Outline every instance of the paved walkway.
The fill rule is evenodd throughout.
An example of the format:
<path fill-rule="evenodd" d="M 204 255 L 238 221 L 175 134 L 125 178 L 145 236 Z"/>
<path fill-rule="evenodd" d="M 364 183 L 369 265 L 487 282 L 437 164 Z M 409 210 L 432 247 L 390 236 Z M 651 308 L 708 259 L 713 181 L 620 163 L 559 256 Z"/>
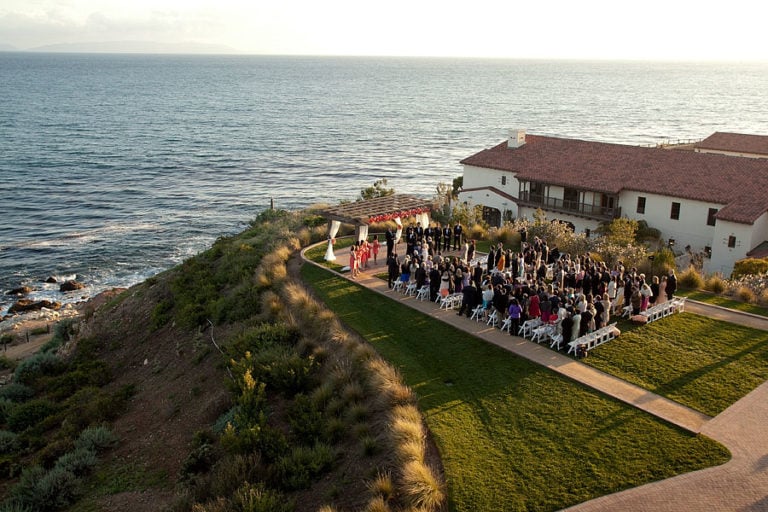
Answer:
<path fill-rule="evenodd" d="M 706 415 L 588 366 L 544 346 L 457 315 L 455 311 L 440 310 L 433 302 L 419 300 L 388 290 L 386 283 L 372 274 L 387 271 L 382 264 L 360 275 L 356 282 L 370 289 L 508 350 L 692 432 L 703 434 L 725 445 L 731 452 L 732 460 L 720 466 L 690 473 L 599 498 L 568 508 L 569 512 L 638 511 L 722 512 L 727 511 L 749 512 L 768 511 L 768 382 L 764 383 L 715 418 Z M 768 331 L 768 319 L 693 301 L 686 301 L 686 311 Z"/>

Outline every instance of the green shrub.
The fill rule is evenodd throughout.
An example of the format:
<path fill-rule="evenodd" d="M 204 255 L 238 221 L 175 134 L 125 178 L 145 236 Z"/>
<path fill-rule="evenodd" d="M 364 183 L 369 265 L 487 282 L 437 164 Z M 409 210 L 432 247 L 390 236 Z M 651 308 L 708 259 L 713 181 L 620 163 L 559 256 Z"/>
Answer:
<path fill-rule="evenodd" d="M 215 433 L 219 434 L 223 433 L 228 424 L 234 424 L 235 416 L 238 412 L 238 406 L 234 406 L 220 416 L 215 422 L 212 428 Z"/>
<path fill-rule="evenodd" d="M 735 262 L 731 278 L 735 279 L 747 275 L 753 275 L 768 272 L 768 258 L 756 259 L 758 258 L 746 258 Z"/>
<path fill-rule="evenodd" d="M 232 355 L 237 356 L 249 352 L 255 354 L 271 348 L 277 345 L 295 346 L 298 342 L 301 335 L 300 331 L 296 328 L 289 327 L 284 324 L 276 324 L 264 323 L 248 330 L 234 338 L 229 347 L 229 351 Z"/>
<path fill-rule="evenodd" d="M 698 272 L 694 267 L 690 267 L 679 275 L 677 280 L 679 287 L 689 289 L 695 290 L 702 289 L 704 285 L 704 280 L 702 276 Z"/>
<path fill-rule="evenodd" d="M 310 387 L 312 373 L 317 367 L 313 356 L 301 357 L 292 347 L 282 346 L 274 346 L 271 348 L 255 354 L 253 358 L 253 374 L 256 379 L 264 382 L 270 387 L 289 396 L 302 392 L 306 392 Z"/>
<path fill-rule="evenodd" d="M 216 458 L 214 447 L 210 444 L 205 443 L 192 449 L 183 462 L 180 472 L 182 480 L 190 480 L 194 475 L 208 472 L 215 462 Z"/>
<path fill-rule="evenodd" d="M 116 435 L 108 428 L 104 426 L 89 427 L 83 430 L 74 444 L 77 449 L 84 449 L 96 452 L 100 452 L 113 447 L 117 445 L 118 440 Z"/>
<path fill-rule="evenodd" d="M 0 356 L 0 369 L 8 369 L 13 370 L 18 366 L 18 362 L 15 360 L 3 355 L 4 356 Z"/>
<path fill-rule="evenodd" d="M 73 394 L 79 389 L 86 387 L 100 387 L 109 383 L 112 379 L 111 370 L 106 362 L 98 360 L 90 360 L 92 361 L 82 362 L 75 367 L 57 376 L 41 378 L 38 383 L 39 387 L 49 390 L 49 395 L 56 400 L 62 400 Z"/>
<path fill-rule="evenodd" d="M 20 404 L 8 415 L 7 422 L 9 429 L 15 432 L 20 432 L 28 428 L 36 425 L 43 420 L 55 413 L 57 409 L 49 400 L 38 399 Z"/>
<path fill-rule="evenodd" d="M 6 385 L 0 388 L 0 399 L 5 399 L 10 401 L 19 403 L 27 401 L 33 398 L 35 394 L 34 390 L 26 385 L 14 382 Z"/>
<path fill-rule="evenodd" d="M 301 394 L 296 395 L 288 413 L 288 418 L 292 434 L 299 443 L 310 445 L 321 439 L 325 431 L 325 419 L 321 411 L 315 406 L 313 401 L 308 396 Z"/>
<path fill-rule="evenodd" d="M 17 451 L 19 447 L 18 436 L 16 433 L 5 430 L 0 430 L 0 454 L 8 454 L 13 453 Z"/>
<path fill-rule="evenodd" d="M 37 510 L 54 510 L 63 508 L 68 506 L 75 500 L 80 481 L 76 475 L 70 471 L 60 467 L 54 467 L 40 478 L 35 487 L 36 494 L 33 504 L 37 505 Z"/>
<path fill-rule="evenodd" d="M 62 320 L 55 324 L 52 338 L 40 348 L 40 352 L 53 352 L 57 350 L 67 342 L 68 342 L 75 333 L 75 328 L 78 321 L 76 318 L 70 318 Z M 47 326 L 45 332 L 47 332 Z"/>
<path fill-rule="evenodd" d="M 7 421 L 7 419 L 15 408 L 16 408 L 17 404 L 7 399 L 0 399 L 0 424 L 5 424 Z"/>
<path fill-rule="evenodd" d="M 53 376 L 61 373 L 66 369 L 66 364 L 58 357 L 51 353 L 46 353 L 38 352 L 38 353 L 21 362 L 17 367 L 14 373 L 14 382 L 31 385 L 41 376 Z"/>
<path fill-rule="evenodd" d="M 76 475 L 83 475 L 89 472 L 92 467 L 96 465 L 97 461 L 96 452 L 85 448 L 76 448 L 75 450 L 67 453 L 58 458 L 54 467 L 68 471 Z"/>
<path fill-rule="evenodd" d="M 326 444 L 318 443 L 312 447 L 298 446 L 293 448 L 290 453 L 278 459 L 275 465 L 275 484 L 286 490 L 295 490 L 307 488 L 311 485 L 313 479 L 330 469 L 335 458 L 332 448 Z"/>
<path fill-rule="evenodd" d="M 236 491 L 233 501 L 238 512 L 292 512 L 295 506 L 294 503 L 281 493 L 277 491 L 267 489 L 261 484 L 255 485 L 245 482 L 241 488 Z"/>

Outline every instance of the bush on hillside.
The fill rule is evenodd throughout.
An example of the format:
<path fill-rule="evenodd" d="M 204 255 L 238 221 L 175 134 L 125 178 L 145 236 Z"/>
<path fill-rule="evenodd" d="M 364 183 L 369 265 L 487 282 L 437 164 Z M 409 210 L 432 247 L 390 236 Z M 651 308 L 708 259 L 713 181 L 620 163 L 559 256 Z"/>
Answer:
<path fill-rule="evenodd" d="M 55 413 L 57 409 L 49 400 L 37 399 L 20 404 L 11 411 L 7 418 L 7 424 L 9 429 L 14 432 L 21 432 L 36 425 L 43 420 Z"/>
<path fill-rule="evenodd" d="M 14 373 L 14 382 L 32 386 L 38 378 L 42 376 L 53 376 L 61 374 L 65 370 L 66 366 L 64 361 L 52 353 L 47 353 L 39 352 L 21 362 L 16 369 Z"/>
<path fill-rule="evenodd" d="M 86 428 L 82 431 L 75 442 L 75 447 L 79 449 L 86 449 L 95 452 L 99 452 L 116 446 L 118 441 L 117 436 L 108 428 L 104 426 L 94 426 Z"/>
<path fill-rule="evenodd" d="M 13 453 L 18 450 L 19 446 L 18 438 L 18 434 L 5 430 L 0 430 L 0 454 L 8 454 Z"/>
<path fill-rule="evenodd" d="M 6 385 L 0 388 L 0 399 L 5 399 L 14 402 L 19 403 L 27 401 L 34 397 L 35 391 L 26 385 L 14 382 Z"/>

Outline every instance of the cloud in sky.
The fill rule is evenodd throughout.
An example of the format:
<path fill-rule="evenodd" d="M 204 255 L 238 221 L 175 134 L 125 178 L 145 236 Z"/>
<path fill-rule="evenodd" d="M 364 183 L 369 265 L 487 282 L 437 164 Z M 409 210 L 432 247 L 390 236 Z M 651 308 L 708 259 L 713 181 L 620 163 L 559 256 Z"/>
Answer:
<path fill-rule="evenodd" d="M 227 45 L 246 53 L 287 54 L 471 56 L 521 58 L 688 59 L 699 60 L 768 60 L 768 48 L 763 37 L 768 5 L 750 0 L 732 0 L 726 7 L 710 8 L 706 2 L 690 0 L 648 0 L 642 3 L 601 0 L 545 0 L 541 2 L 515 2 L 508 0 L 477 0 L 473 2 L 451 2 L 427 0 L 392 0 L 382 3 L 347 0 L 293 0 L 127 0 L 4 0 L 0 10 L 0 41 L 21 48 L 60 43 L 133 40 L 167 42 L 194 42 Z"/>

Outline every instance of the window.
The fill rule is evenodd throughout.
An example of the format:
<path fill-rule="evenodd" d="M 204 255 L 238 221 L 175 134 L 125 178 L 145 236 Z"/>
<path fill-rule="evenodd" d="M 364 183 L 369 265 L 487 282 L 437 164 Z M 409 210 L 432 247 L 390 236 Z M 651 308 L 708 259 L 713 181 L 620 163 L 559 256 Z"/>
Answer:
<path fill-rule="evenodd" d="M 731 235 L 728 237 L 728 241 L 727 246 L 730 248 L 735 248 L 736 244 L 736 240 L 735 236 Z"/>
<path fill-rule="evenodd" d="M 504 175 L 502 176 L 501 177 L 501 185 L 504 186 L 505 186 L 507 181 L 507 177 Z"/>
<path fill-rule="evenodd" d="M 671 210 L 671 214 L 670 218 L 672 219 L 679 220 L 680 214 L 680 206 L 681 206 L 679 202 L 672 202 Z"/>
<path fill-rule="evenodd" d="M 707 223 L 708 226 L 715 226 L 716 224 L 716 219 L 715 217 L 718 211 L 718 209 L 713 208 L 709 208 L 708 212 Z"/>
<path fill-rule="evenodd" d="M 639 196 L 637 200 L 637 213 L 642 214 L 646 213 L 645 212 L 646 202 L 646 198 L 647 197 Z"/>

